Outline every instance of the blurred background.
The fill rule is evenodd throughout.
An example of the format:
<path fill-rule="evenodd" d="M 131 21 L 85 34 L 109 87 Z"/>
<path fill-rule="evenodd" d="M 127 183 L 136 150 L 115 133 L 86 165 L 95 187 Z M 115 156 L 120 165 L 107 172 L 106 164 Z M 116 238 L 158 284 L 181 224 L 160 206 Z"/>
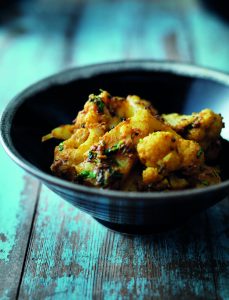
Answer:
<path fill-rule="evenodd" d="M 138 58 L 142 59 L 173 60 L 193 63 L 229 72 L 229 37 L 228 14 L 224 1 L 202 0 L 76 0 L 0 0 L 0 109 L 2 110 L 7 102 L 19 91 L 37 80 L 66 68 L 103 62 Z"/>

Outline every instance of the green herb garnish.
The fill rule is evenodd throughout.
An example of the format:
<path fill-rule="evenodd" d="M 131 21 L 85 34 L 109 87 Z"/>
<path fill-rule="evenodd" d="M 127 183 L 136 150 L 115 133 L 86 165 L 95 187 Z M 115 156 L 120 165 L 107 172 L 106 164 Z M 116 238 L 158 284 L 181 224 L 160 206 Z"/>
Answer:
<path fill-rule="evenodd" d="M 64 149 L 64 144 L 65 143 L 61 142 L 58 147 L 59 151 L 63 151 Z"/>
<path fill-rule="evenodd" d="M 96 177 L 96 173 L 92 171 L 87 170 L 83 170 L 85 171 L 80 172 L 78 176 L 85 179 L 87 178 L 90 179 L 95 179 Z"/>
<path fill-rule="evenodd" d="M 97 153 L 91 150 L 90 150 L 88 154 L 88 159 L 91 160 L 95 159 L 97 157 Z"/>
<path fill-rule="evenodd" d="M 94 102 L 96 105 L 99 113 L 103 113 L 105 105 L 105 104 L 102 100 L 100 96 L 93 95 L 91 99 L 90 98 L 90 102 Z"/>
<path fill-rule="evenodd" d="M 203 148 L 200 148 L 197 153 L 197 158 L 200 158 L 203 153 L 204 153 Z"/>
<path fill-rule="evenodd" d="M 203 180 L 201 183 L 206 186 L 209 186 L 209 182 L 207 180 Z"/>
<path fill-rule="evenodd" d="M 107 155 L 114 153 L 121 149 L 124 145 L 123 141 L 121 141 L 119 142 L 110 148 L 104 150 L 104 154 Z"/>
<path fill-rule="evenodd" d="M 99 113 L 103 113 L 105 104 L 104 103 L 101 99 L 99 100 L 98 101 L 97 99 L 96 104 L 98 108 L 98 111 Z"/>

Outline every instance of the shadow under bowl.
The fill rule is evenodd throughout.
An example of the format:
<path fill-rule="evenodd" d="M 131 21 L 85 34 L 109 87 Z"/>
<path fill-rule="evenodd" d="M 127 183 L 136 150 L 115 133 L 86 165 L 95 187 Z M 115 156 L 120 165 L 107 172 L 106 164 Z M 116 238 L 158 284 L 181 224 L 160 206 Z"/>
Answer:
<path fill-rule="evenodd" d="M 229 194 L 229 173 L 227 156 L 229 152 L 229 147 L 227 142 L 223 139 L 223 148 L 219 162 L 222 168 L 223 182 L 214 186 L 199 189 L 165 192 L 125 192 L 91 188 L 70 182 L 54 177 L 50 172 L 50 168 L 53 158 L 53 148 L 59 142 L 51 140 L 45 143 L 41 143 L 41 137 L 59 125 L 71 122 L 82 108 L 90 93 L 97 93 L 100 88 L 109 91 L 112 95 L 125 96 L 129 94 L 136 94 L 151 101 L 160 113 L 178 112 L 183 113 L 190 113 L 206 108 L 210 108 L 224 116 L 226 126 L 222 134 L 224 138 L 228 138 L 229 110 L 229 76 L 218 72 L 190 65 L 168 62 L 142 61 L 128 61 L 96 65 L 72 69 L 47 78 L 30 87 L 21 93 L 10 102 L 2 115 L 1 124 L 1 141 L 6 151 L 13 160 L 28 172 L 38 178 L 52 190 L 63 198 L 92 216 L 106 226 L 122 232 L 153 232 L 167 229 L 182 223 L 195 214 L 213 205 Z"/>

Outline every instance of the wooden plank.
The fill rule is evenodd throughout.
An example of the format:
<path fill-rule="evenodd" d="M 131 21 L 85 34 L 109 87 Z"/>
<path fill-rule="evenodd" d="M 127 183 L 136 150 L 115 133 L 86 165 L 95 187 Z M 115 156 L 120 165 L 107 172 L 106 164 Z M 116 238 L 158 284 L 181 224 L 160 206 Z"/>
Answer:
<path fill-rule="evenodd" d="M 213 237 L 210 224 L 218 224 L 218 228 L 225 228 L 221 221 L 223 213 L 209 215 L 203 214 L 190 222 L 181 229 L 166 234 L 146 237 L 128 237 L 110 231 L 98 224 L 93 219 L 62 200 L 44 187 L 41 194 L 33 230 L 24 274 L 22 279 L 19 299 L 94 299 L 215 299 L 219 298 L 226 299 L 227 291 L 226 286 L 228 267 L 225 263 L 220 270 L 223 275 L 219 274 L 217 268 L 219 261 L 217 254 L 220 246 L 227 246 L 227 240 Z M 79 23 L 79 31 L 75 37 L 75 50 L 72 55 L 72 62 L 79 65 L 118 59 L 133 58 L 177 58 L 191 61 L 188 29 L 184 26 L 185 9 L 190 8 L 192 2 L 187 0 L 187 6 L 181 5 L 182 1 L 176 1 L 167 5 L 154 2 L 126 1 L 113 2 L 99 1 L 86 7 Z M 225 262 L 227 247 L 220 259 Z M 179 2 L 182 9 L 176 8 Z M 142 25 L 141 31 L 138 25 Z M 217 246 L 213 247 L 214 242 Z"/>
<path fill-rule="evenodd" d="M 212 266 L 214 270 L 214 281 L 217 293 L 217 299 L 229 299 L 229 197 L 219 204 L 210 209 L 207 214 L 208 218 L 207 222 L 208 230 L 208 237 L 212 254 Z"/>
<path fill-rule="evenodd" d="M 1 109 L 3 109 L 10 99 L 23 89 L 40 79 L 53 73 L 60 70 L 62 68 L 61 51 L 61 41 L 54 36 L 52 39 L 48 35 L 43 35 L 35 32 L 32 34 L 29 32 L 12 38 L 9 48 L 1 50 L 0 63 L 1 63 L 0 74 L 0 78 L 2 78 L 1 95 Z M 52 47 L 45 47 L 50 40 L 51 39 L 52 41 Z M 10 38 L 12 33 L 10 31 L 7 36 Z"/>
<path fill-rule="evenodd" d="M 0 213 L 0 299 L 14 299 L 16 295 L 26 251 L 27 247 L 27 243 L 31 227 L 39 185 L 38 181 L 24 174 L 25 173 L 13 164 L 0 147 L 0 159 L 1 163 L 0 176 L 1 180 L 0 199 L 1 206 Z"/>
<path fill-rule="evenodd" d="M 28 238 L 30 233 L 39 185 L 38 181 L 28 176 L 8 158 L 1 146 L 0 148 L 0 162 L 1 160 L 0 177 L 1 186 L 0 193 L 0 201 L 1 205 L 0 214 L 0 299 L 14 299 L 16 296 L 26 252 Z M 3 28 L 0 29 L 0 59 L 1 61 L 0 76 L 2 82 L 0 95 L 1 99 L 0 104 L 0 114 L 6 103 L 9 101 L 8 94 L 16 92 L 12 84 L 12 77 L 7 77 L 6 71 L 11 67 L 10 63 L 3 65 L 3 56 L 10 50 L 13 43 L 14 36 L 10 34 Z M 8 87 L 5 86 L 9 83 Z"/>
<path fill-rule="evenodd" d="M 73 63 L 80 65 L 125 59 L 177 59 L 188 61 L 190 59 L 187 44 L 187 38 L 186 33 L 182 25 L 182 18 L 180 18 L 179 13 L 183 14 L 183 2 L 179 0 L 170 2 L 166 0 L 166 5 L 157 1 L 120 0 L 120 1 L 93 1 L 85 7 L 84 12 L 79 23 L 79 31 L 75 38 L 75 50 L 73 56 Z M 166 36 L 169 40 L 171 36 L 177 38 L 176 42 L 179 53 L 172 53 L 164 46 L 163 37 Z M 181 10 L 176 8 L 181 6 Z M 189 6 L 189 0 L 186 6 Z"/>
<path fill-rule="evenodd" d="M 74 299 L 128 299 L 132 298 L 143 299 L 149 298 L 162 299 L 216 299 L 215 288 L 213 280 L 213 273 L 209 240 L 205 237 L 209 234 L 206 215 L 201 215 L 179 230 L 157 236 L 139 237 L 124 236 L 105 229 L 90 217 L 64 202 L 53 193 L 43 187 L 42 196 L 40 200 L 26 266 L 20 295 L 20 299 Z M 213 216 L 212 220 L 214 224 L 220 221 L 218 216 Z M 221 273 L 228 267 L 221 265 Z"/>
<path fill-rule="evenodd" d="M 68 17 L 64 17 L 58 27 L 54 32 L 46 30 L 45 32 L 41 27 L 46 25 L 42 22 L 43 14 L 37 12 L 33 9 L 29 13 L 25 11 L 26 15 L 20 15 L 11 25 L 0 28 L 0 76 L 1 80 L 0 103 L 0 115 L 5 106 L 12 97 L 30 84 L 63 68 L 64 57 L 62 56 L 63 52 L 64 42 L 63 35 L 58 35 L 58 30 L 65 32 L 67 25 Z M 0 190 L 0 201 L 1 205 L 0 214 L 0 299 L 15 299 L 21 278 L 21 274 L 27 249 L 31 227 L 33 220 L 39 186 L 39 182 L 27 175 L 21 170 L 7 157 L 2 148 L 0 148 L 0 159 L 1 163 L 0 174 L 1 189 Z M 52 21 L 48 25 L 53 25 Z"/>
<path fill-rule="evenodd" d="M 208 1 L 201 1 L 195 0 L 186 17 L 186 26 L 190 29 L 189 33 L 190 35 L 189 37 L 192 44 L 195 49 L 195 63 L 201 65 L 208 67 L 215 68 L 229 73 L 229 62 L 228 58 L 229 46 L 229 42 L 228 25 L 223 18 L 223 17 L 218 14 L 210 9 L 208 5 Z M 222 11 L 223 9 L 228 10 L 224 7 L 225 3 L 218 4 L 215 6 L 221 6 Z"/>

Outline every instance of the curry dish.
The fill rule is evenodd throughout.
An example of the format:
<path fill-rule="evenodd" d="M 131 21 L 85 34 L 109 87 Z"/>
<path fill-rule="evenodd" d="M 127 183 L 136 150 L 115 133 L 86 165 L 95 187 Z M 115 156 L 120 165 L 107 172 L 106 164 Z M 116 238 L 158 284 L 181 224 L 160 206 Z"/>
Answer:
<path fill-rule="evenodd" d="M 100 188 L 118 189 L 126 191 L 149 191 L 174 190 L 203 187 L 219 183 L 221 181 L 219 169 L 216 164 L 220 149 L 220 134 L 223 127 L 222 117 L 208 108 L 191 115 L 180 115 L 176 113 L 159 115 L 156 109 L 147 101 L 135 95 L 125 98 L 112 96 L 106 91 L 101 90 L 99 95 L 91 94 L 82 111 L 80 111 L 72 124 L 64 125 L 54 129 L 48 134 L 42 138 L 43 142 L 52 138 L 63 140 L 54 150 L 54 160 L 51 166 L 51 171 L 57 176 L 77 183 Z"/>

